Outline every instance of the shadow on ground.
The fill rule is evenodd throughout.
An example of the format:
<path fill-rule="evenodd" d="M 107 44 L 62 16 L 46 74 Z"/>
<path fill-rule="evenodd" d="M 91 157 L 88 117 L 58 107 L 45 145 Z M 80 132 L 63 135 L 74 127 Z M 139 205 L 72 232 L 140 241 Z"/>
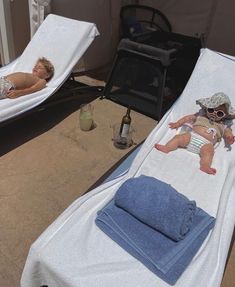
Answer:
<path fill-rule="evenodd" d="M 88 94 L 83 94 L 78 95 L 78 98 L 73 99 L 67 102 L 63 102 L 55 104 L 50 104 L 49 106 L 43 107 L 41 109 L 34 112 L 28 113 L 24 116 L 10 122 L 0 127 L 0 135 L 1 139 L 0 150 L 0 157 L 7 153 L 30 140 L 44 133 L 49 130 L 67 117 L 72 113 L 79 109 L 81 104 L 90 102 L 101 96 L 96 93 L 90 93 Z"/>

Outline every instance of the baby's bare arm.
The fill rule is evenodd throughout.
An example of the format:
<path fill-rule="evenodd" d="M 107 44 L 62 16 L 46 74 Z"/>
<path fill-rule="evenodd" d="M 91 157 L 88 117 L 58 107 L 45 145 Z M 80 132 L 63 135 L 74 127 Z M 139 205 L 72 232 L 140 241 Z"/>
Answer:
<path fill-rule="evenodd" d="M 26 95 L 39 91 L 46 87 L 46 80 L 42 79 L 39 80 L 39 81 L 30 87 L 23 89 L 19 89 L 11 90 L 7 93 L 7 97 L 12 99 L 15 98 Z"/>
<path fill-rule="evenodd" d="M 228 128 L 225 128 L 223 137 L 225 142 L 225 143 L 230 145 L 234 143 L 235 139 L 233 133 L 232 134 L 232 130 L 229 126 Z"/>
<path fill-rule="evenodd" d="M 197 114 L 191 114 L 186 116 L 185 116 L 177 121 L 178 122 L 173 122 L 169 123 L 169 127 L 172 129 L 176 129 L 180 127 L 184 124 L 188 122 L 193 122 L 195 121 L 197 116 L 195 115 Z"/>

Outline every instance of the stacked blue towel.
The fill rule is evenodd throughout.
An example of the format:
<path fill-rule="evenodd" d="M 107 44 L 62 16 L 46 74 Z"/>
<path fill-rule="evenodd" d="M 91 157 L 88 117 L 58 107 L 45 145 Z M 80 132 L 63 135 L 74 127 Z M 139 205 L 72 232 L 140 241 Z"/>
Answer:
<path fill-rule="evenodd" d="M 141 177 L 127 180 L 120 188 L 117 192 L 113 200 L 99 212 L 95 224 L 124 249 L 140 261 L 153 272 L 169 284 L 174 285 L 186 268 L 196 253 L 214 225 L 215 219 L 199 208 L 195 206 L 195 202 L 191 202 L 185 197 L 182 198 L 172 187 L 157 180 L 151 177 L 141 176 Z M 171 200 L 179 201 L 182 204 L 188 202 L 196 209 L 190 213 L 190 218 L 191 225 L 186 233 L 183 240 L 176 241 L 175 236 L 180 229 L 175 229 L 174 223 L 171 225 L 169 220 L 163 221 L 168 224 L 161 223 L 159 219 L 155 220 L 156 211 L 149 210 L 145 208 L 145 204 L 150 208 L 155 209 L 156 202 L 154 195 L 161 201 L 163 205 L 172 211 L 176 207 L 175 212 L 181 217 L 182 221 L 186 221 L 184 217 L 175 205 L 170 204 Z M 150 198 L 154 204 L 152 205 L 142 194 L 144 191 L 151 194 Z M 160 198 L 157 189 L 164 186 L 166 198 L 162 194 Z M 140 198 L 144 198 L 144 202 L 143 206 L 138 199 L 140 193 Z M 167 217 L 167 211 L 161 209 Z M 174 213 L 169 212 L 170 216 L 173 218 Z M 123 205 L 124 208 L 119 207 L 115 204 Z M 125 203 L 124 195 L 128 195 Z M 157 203 L 157 208 L 162 204 Z M 136 210 L 134 204 L 138 204 Z M 169 231 L 171 226 L 173 231 Z M 163 234 L 166 230 L 167 235 Z M 172 233 L 174 238 L 172 240 Z M 166 229 L 167 224 L 169 225 Z"/>
<path fill-rule="evenodd" d="M 187 199 L 184 195 L 176 191 L 173 187 L 166 183 L 152 177 L 144 176 L 140 176 L 140 177 L 127 180 L 119 189 L 116 193 L 114 200 L 116 205 L 122 208 L 134 216 L 138 219 L 166 235 L 167 236 L 177 241 L 184 238 L 191 227 L 193 218 L 196 210 L 196 203 Z"/>

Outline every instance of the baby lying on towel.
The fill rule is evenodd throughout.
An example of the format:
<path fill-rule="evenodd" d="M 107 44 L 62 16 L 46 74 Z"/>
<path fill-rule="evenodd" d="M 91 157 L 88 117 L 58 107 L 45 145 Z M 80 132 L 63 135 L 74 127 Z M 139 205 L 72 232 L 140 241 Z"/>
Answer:
<path fill-rule="evenodd" d="M 50 61 L 43 57 L 44 58 L 39 58 L 34 67 L 31 73 L 20 72 L 16 72 L 0 78 L 0 99 L 8 97 L 9 98 L 15 98 L 36 92 L 46 87 L 46 83 L 53 77 L 54 72 L 54 68 Z"/>
<path fill-rule="evenodd" d="M 175 122 L 169 124 L 171 129 L 176 129 L 187 123 L 192 123 L 192 131 L 176 135 L 168 142 L 164 145 L 159 144 L 155 144 L 155 148 L 166 153 L 177 149 L 178 147 L 183 148 L 200 155 L 200 170 L 209 174 L 216 174 L 216 169 L 211 167 L 214 154 L 214 145 L 224 137 L 225 145 L 230 145 L 234 143 L 235 139 L 232 133 L 231 127 L 232 125 L 232 120 L 235 116 L 235 110 L 232 108 L 230 100 L 224 93 L 217 93 L 209 98 L 203 98 L 196 101 L 196 104 L 200 105 L 202 109 L 198 113 L 186 116 Z"/>

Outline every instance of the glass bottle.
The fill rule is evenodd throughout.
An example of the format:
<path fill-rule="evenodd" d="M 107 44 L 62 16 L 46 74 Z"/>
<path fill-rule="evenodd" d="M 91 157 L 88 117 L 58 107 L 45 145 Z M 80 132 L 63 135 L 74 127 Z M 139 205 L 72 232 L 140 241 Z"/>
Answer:
<path fill-rule="evenodd" d="M 124 115 L 122 119 L 119 133 L 121 138 L 126 138 L 128 137 L 131 123 L 131 119 L 130 112 L 131 110 L 129 106 L 125 115 Z"/>

